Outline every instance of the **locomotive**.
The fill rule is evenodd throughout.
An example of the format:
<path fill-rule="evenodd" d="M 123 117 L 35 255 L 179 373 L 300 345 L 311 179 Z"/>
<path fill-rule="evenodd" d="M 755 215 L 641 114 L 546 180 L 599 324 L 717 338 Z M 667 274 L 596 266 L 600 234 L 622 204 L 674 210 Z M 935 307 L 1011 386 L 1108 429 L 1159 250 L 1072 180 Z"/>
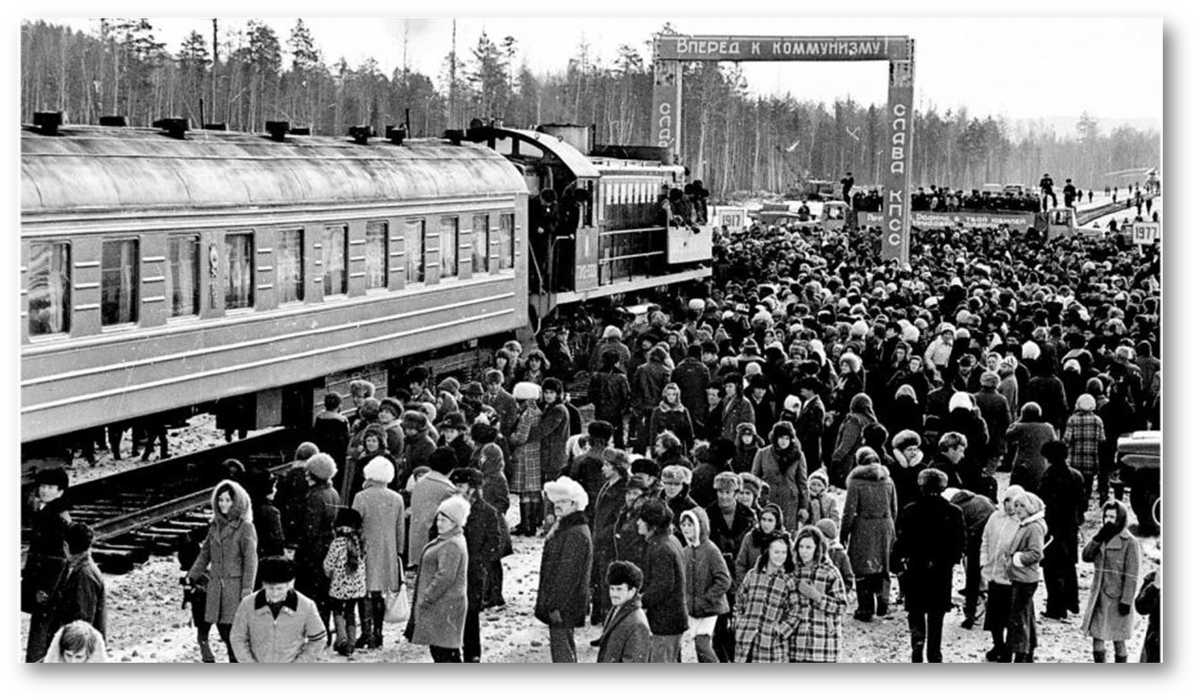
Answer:
<path fill-rule="evenodd" d="M 39 113 L 21 134 L 21 417 L 23 466 L 60 454 L 71 438 L 106 425 L 212 409 L 249 428 L 308 426 L 324 392 L 345 390 L 352 378 L 368 378 L 385 394 L 388 375 L 406 364 L 438 360 L 444 373 L 482 362 L 508 337 L 531 336 L 544 317 L 573 304 L 711 276 L 711 229 L 672 231 L 660 201 L 665 189 L 683 185 L 683 168 L 644 160 L 589 157 L 559 135 L 481 125 L 440 138 L 408 139 L 402 127 L 389 127 L 383 139 L 365 127 L 354 127 L 346 139 L 313 136 L 284 122 L 267 122 L 265 133 L 240 133 L 216 129 L 191 130 L 185 119 L 163 119 L 151 127 L 68 125 L 58 113 Z M 542 226 L 551 241 L 531 240 L 530 213 L 547 190 L 580 208 L 575 223 Z"/>

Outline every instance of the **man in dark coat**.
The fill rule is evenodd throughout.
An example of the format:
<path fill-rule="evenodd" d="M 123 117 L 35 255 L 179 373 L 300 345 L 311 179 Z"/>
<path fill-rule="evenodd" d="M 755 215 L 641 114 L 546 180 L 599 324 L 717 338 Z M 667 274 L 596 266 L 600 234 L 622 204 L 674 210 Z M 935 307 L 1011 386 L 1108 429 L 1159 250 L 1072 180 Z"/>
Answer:
<path fill-rule="evenodd" d="M 1059 620 L 1065 619 L 1068 612 L 1079 613 L 1079 594 L 1076 567 L 1079 548 L 1079 529 L 1086 504 L 1080 504 L 1087 498 L 1082 474 L 1067 464 L 1068 448 L 1064 442 L 1056 440 L 1043 445 L 1041 451 L 1048 465 L 1035 493 L 1045 502 L 1045 520 L 1049 543 L 1044 548 L 1042 564 L 1046 587 L 1046 617 Z"/>
<path fill-rule="evenodd" d="M 650 414 L 661 400 L 664 387 L 670 382 L 671 371 L 666 367 L 667 351 L 659 346 L 653 346 L 647 354 L 647 361 L 636 369 L 630 384 L 632 411 L 630 426 L 630 437 L 635 445 L 640 438 L 644 444 L 651 444 L 653 437 L 642 439 L 641 435 L 647 428 Z"/>
<path fill-rule="evenodd" d="M 901 585 L 904 592 L 912 646 L 912 661 L 919 664 L 924 658 L 933 664 L 942 662 L 941 640 L 944 614 L 950 609 L 954 565 L 961 559 L 965 541 L 965 527 L 962 511 L 940 496 L 947 485 L 947 476 L 938 469 L 925 469 L 919 475 L 917 480 L 922 495 L 900 513 L 893 556 L 901 565 Z"/>
<path fill-rule="evenodd" d="M 459 494 L 471 504 L 470 513 L 463 530 L 467 546 L 467 613 L 463 639 L 463 660 L 467 663 L 480 663 L 481 648 L 479 614 L 482 607 L 486 573 L 500 556 L 500 527 L 499 516 L 495 508 L 480 496 L 484 478 L 480 469 L 468 468 L 457 468 L 449 474 L 450 482 L 456 486 Z"/>
<path fill-rule="evenodd" d="M 21 581 L 21 610 L 31 614 L 25 661 L 31 663 L 40 661 L 45 655 L 54 632 L 52 601 L 54 589 L 67 565 L 65 537 L 71 519 L 65 494 L 69 485 L 68 473 L 62 468 L 46 468 L 38 471 L 34 477 L 36 492 L 35 509 L 30 518 L 31 533 Z"/>
<path fill-rule="evenodd" d="M 506 437 L 512 434 L 516 427 L 520 413 L 517 401 L 503 386 L 504 380 L 504 375 L 502 371 L 497 369 L 489 369 L 485 374 L 485 392 L 482 399 L 482 403 L 495 409 L 500 418 L 498 427 L 501 435 Z"/>
<path fill-rule="evenodd" d="M 989 438 L 986 451 L 983 473 L 985 477 L 993 477 L 1002 460 L 1006 446 L 1006 431 L 1011 422 L 1011 408 L 1006 397 L 999 393 L 1000 376 L 991 371 L 983 373 L 980 380 L 981 387 L 974 397 L 980 416 L 986 425 Z"/>
<path fill-rule="evenodd" d="M 615 561 L 608 566 L 607 573 L 608 593 L 612 607 L 604 622 L 604 630 L 599 641 L 598 663 L 649 663 L 651 632 L 638 592 L 642 585 L 643 575 L 638 565 L 625 561 Z"/>
<path fill-rule="evenodd" d="M 334 459 L 339 472 L 345 472 L 345 461 L 350 441 L 350 426 L 348 420 L 340 411 L 343 399 L 339 394 L 331 392 L 324 396 L 324 409 L 315 417 L 310 441 L 317 445 L 319 451 L 331 455 Z"/>
<path fill-rule="evenodd" d="M 709 370 L 701 360 L 701 349 L 699 345 L 690 345 L 684 360 L 677 365 L 671 374 L 670 381 L 678 385 L 680 389 L 680 401 L 687 410 L 695 425 L 697 434 L 703 434 L 705 421 L 708 410 L 706 391 L 712 379 Z"/>
<path fill-rule="evenodd" d="M 756 524 L 756 517 L 751 509 L 737 501 L 736 497 L 742 486 L 740 477 L 735 472 L 727 471 L 716 475 L 713 486 L 717 493 L 716 500 L 705 509 L 710 523 L 710 539 L 720 550 L 729 570 L 735 571 L 734 562 L 744 537 Z M 735 639 L 732 621 L 732 612 L 719 615 L 713 635 L 714 649 L 721 663 L 732 663 L 735 656 Z M 732 611 L 736 592 L 732 589 L 726 594 Z"/>
<path fill-rule="evenodd" d="M 590 530 L 584 513 L 589 499 L 582 486 L 568 477 L 560 478 L 545 485 L 545 491 L 553 505 L 557 520 L 544 540 L 535 607 L 535 618 L 550 627 L 551 659 L 553 663 L 575 663 L 577 659 L 573 628 L 585 625 L 593 550 Z"/>
<path fill-rule="evenodd" d="M 587 401 L 593 405 L 595 418 L 609 422 L 614 427 L 613 444 L 618 448 L 625 448 L 625 420 L 629 411 L 631 390 L 628 380 L 619 367 L 620 356 L 613 350 L 606 350 L 603 355 L 601 368 L 593 374 L 589 382 Z"/>
<path fill-rule="evenodd" d="M 592 522 L 597 498 L 601 489 L 607 480 L 603 472 L 605 450 L 609 449 L 613 433 L 613 426 L 606 421 L 596 420 L 589 423 L 587 427 L 587 453 L 571 459 L 567 469 L 567 475 L 583 486 L 589 497 L 589 505 L 586 512 L 589 522 Z"/>
<path fill-rule="evenodd" d="M 93 626 L 102 636 L 106 636 L 106 587 L 102 576 L 91 555 L 91 548 L 94 538 L 93 530 L 86 524 L 75 522 L 68 527 L 65 536 L 68 554 L 67 567 L 54 593 L 51 604 L 54 630 L 74 620 L 82 620 Z"/>
<path fill-rule="evenodd" d="M 672 534 L 673 513 L 663 500 L 652 498 L 643 505 L 638 516 L 638 532 L 647 542 L 641 566 L 644 573 L 642 599 L 652 634 L 650 642 L 650 663 L 680 663 L 682 634 L 688 630 L 688 617 L 685 598 L 686 584 L 683 552 L 680 543 Z"/>
<path fill-rule="evenodd" d="M 825 407 L 819 395 L 821 387 L 820 382 L 814 377 L 804 377 L 800 382 L 800 389 L 802 404 L 799 416 L 796 422 L 797 438 L 805 458 L 805 463 L 810 474 L 823 466 L 821 443 L 823 433 L 825 429 Z"/>
<path fill-rule="evenodd" d="M 982 583 L 981 552 L 983 531 L 988 520 L 997 507 L 990 499 L 967 490 L 947 489 L 943 495 L 949 495 L 950 502 L 962 510 L 965 523 L 966 537 L 966 561 L 965 565 L 966 589 L 962 627 L 966 629 L 974 627 Z"/>

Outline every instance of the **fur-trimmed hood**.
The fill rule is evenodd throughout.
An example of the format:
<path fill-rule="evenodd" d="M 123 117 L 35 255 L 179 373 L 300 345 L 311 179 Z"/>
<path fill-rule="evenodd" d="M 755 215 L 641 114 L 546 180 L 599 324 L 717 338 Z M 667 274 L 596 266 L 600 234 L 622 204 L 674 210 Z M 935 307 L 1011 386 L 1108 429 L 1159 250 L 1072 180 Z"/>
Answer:
<path fill-rule="evenodd" d="M 230 522 L 243 521 L 249 523 L 253 521 L 253 516 L 250 497 L 245 489 L 238 483 L 232 480 L 227 479 L 220 482 L 214 489 L 210 501 L 214 522 Z M 233 499 L 233 503 L 227 516 L 221 516 L 217 503 L 218 494 L 226 488 L 230 489 Z"/>

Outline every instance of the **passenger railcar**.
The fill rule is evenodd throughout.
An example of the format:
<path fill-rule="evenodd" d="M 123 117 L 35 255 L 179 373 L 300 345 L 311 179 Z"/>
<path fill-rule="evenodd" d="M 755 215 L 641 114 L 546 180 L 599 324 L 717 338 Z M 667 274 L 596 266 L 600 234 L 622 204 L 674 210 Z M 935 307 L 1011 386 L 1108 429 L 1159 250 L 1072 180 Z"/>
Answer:
<path fill-rule="evenodd" d="M 337 139 L 292 135 L 277 127 L 271 135 L 187 130 L 173 121 L 163 129 L 75 126 L 23 127 L 21 142 L 21 426 L 23 443 L 220 399 L 247 396 L 258 427 L 283 423 L 285 410 L 296 409 L 309 421 L 315 381 L 368 364 L 511 332 L 527 324 L 526 234 L 528 185 L 507 159 L 486 147 L 435 140 Z"/>

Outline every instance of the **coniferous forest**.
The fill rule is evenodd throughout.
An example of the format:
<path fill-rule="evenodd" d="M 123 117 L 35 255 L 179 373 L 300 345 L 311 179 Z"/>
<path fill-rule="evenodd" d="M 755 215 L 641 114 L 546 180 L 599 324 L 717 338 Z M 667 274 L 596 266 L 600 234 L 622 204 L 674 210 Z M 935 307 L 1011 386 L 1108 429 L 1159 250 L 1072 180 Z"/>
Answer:
<path fill-rule="evenodd" d="M 526 128 L 545 122 L 594 125 L 597 144 L 650 144 L 652 67 L 646 59 L 652 36 L 642 46 L 622 45 L 615 56 L 601 56 L 582 42 L 554 73 L 536 74 L 516 57 L 529 48 L 517 37 L 455 37 L 434 77 L 398 67 L 387 75 L 373 58 L 355 66 L 327 57 L 301 19 L 282 37 L 263 22 L 220 20 L 206 36 L 195 31 L 175 47 L 157 39 L 155 26 L 143 19 L 102 20 L 98 33 L 77 31 L 40 20 L 23 22 L 21 48 L 21 121 L 28 124 L 36 111 L 63 111 L 67 123 L 95 124 L 104 115 L 124 115 L 131 126 L 147 126 L 162 117 L 187 117 L 194 128 L 206 123 L 223 123 L 231 130 L 262 132 L 267 120 L 284 120 L 326 136 L 345 135 L 350 126 L 370 125 L 382 136 L 387 126 L 408 121 L 414 137 L 439 136 L 448 128 L 465 128 L 472 118 L 503 120 L 505 125 Z M 684 65 L 684 161 L 718 198 L 746 190 L 782 192 L 804 177 L 836 179 L 851 170 L 860 185 L 882 182 L 886 147 L 885 105 L 840 101 L 828 104 L 792 95 L 758 96 L 751 93 L 737 63 L 696 63 Z M 1073 134 L 1061 135 L 1048 128 L 1017 130 L 1003 118 L 929 106 L 914 118 L 914 184 L 973 188 L 988 183 L 1036 183 L 1044 171 L 1094 189 L 1130 181 L 1109 173 L 1161 164 L 1161 133 L 1122 126 L 1103 134 L 1095 117 L 1082 113 Z"/>

